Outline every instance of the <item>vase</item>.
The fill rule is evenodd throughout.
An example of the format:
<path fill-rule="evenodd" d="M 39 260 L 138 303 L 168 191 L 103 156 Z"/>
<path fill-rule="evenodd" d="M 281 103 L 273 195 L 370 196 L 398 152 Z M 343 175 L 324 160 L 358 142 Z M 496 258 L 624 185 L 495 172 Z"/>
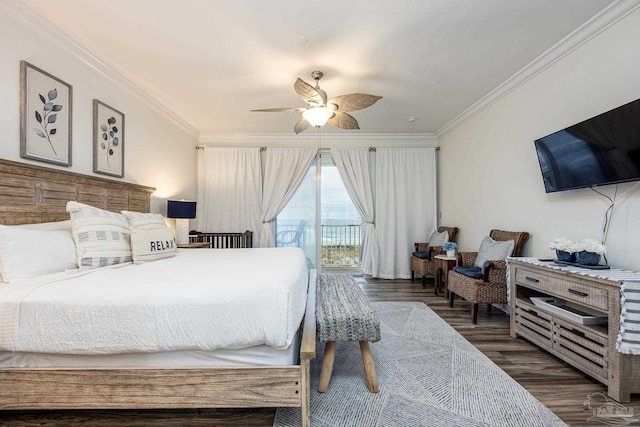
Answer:
<path fill-rule="evenodd" d="M 587 265 L 598 265 L 601 255 L 596 253 L 591 252 L 581 251 L 576 254 L 576 258 L 578 263 L 580 264 Z"/>
<path fill-rule="evenodd" d="M 558 261 L 564 262 L 568 262 L 572 263 L 576 262 L 576 254 L 556 249 L 556 254 Z"/>
<path fill-rule="evenodd" d="M 455 250 L 447 250 L 446 253 L 448 257 L 454 257 L 455 255 Z"/>

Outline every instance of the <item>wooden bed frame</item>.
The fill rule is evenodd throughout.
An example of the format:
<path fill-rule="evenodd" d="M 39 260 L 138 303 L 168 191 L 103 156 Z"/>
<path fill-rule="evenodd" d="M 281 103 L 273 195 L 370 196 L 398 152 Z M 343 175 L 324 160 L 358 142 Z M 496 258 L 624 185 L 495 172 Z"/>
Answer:
<path fill-rule="evenodd" d="M 301 343 L 299 364 L 290 366 L 177 368 L 106 368 L 102 369 L 72 368 L 0 368 L 0 410 L 51 409 L 116 409 L 301 407 L 302 426 L 310 427 L 310 362 L 315 356 L 316 339 L 315 308 L 315 273 L 310 274 L 306 313 L 302 323 L 303 333 Z M 148 212 L 151 194 L 154 188 L 70 172 L 0 159 L 0 224 L 13 225 L 63 220 L 70 218 L 65 209 L 66 201 L 74 200 L 112 211 L 127 210 Z"/>

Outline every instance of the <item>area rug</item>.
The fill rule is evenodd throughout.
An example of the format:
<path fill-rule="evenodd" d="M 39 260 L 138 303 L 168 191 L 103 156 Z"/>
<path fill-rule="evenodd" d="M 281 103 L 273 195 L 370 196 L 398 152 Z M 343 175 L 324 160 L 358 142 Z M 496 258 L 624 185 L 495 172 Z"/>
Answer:
<path fill-rule="evenodd" d="M 380 318 L 382 340 L 370 345 L 379 379 L 380 392 L 374 395 L 367 390 L 358 343 L 338 342 L 334 367 L 329 390 L 325 393 L 317 393 L 317 387 L 324 347 L 318 344 L 318 353 L 311 366 L 311 403 L 312 427 L 428 426 L 433 427 L 469 426 L 540 427 L 566 425 L 549 410 L 424 304 L 419 302 L 382 302 L 371 304 Z M 278 427 L 300 426 L 300 408 L 278 408 L 274 425 Z"/>

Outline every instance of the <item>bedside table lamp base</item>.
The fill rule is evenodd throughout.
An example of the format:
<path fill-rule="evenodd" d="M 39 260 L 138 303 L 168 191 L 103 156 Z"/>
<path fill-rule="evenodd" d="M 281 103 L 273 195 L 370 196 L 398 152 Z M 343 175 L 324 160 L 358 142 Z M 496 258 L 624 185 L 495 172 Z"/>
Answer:
<path fill-rule="evenodd" d="M 176 245 L 185 245 L 189 243 L 189 219 L 180 218 L 176 218 Z"/>

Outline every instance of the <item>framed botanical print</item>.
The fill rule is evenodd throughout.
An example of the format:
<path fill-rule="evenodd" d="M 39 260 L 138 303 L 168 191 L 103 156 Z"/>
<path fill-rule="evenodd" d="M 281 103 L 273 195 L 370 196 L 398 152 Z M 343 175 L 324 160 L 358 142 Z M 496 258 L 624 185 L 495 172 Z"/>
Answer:
<path fill-rule="evenodd" d="M 20 157 L 30 159 L 67 166 L 71 166 L 72 162 L 72 86 L 56 77 L 22 60 L 20 66 L 21 79 L 20 92 L 21 96 L 20 133 Z"/>
<path fill-rule="evenodd" d="M 125 115 L 119 111 L 94 98 L 93 103 L 93 171 L 97 173 L 119 177 L 124 177 L 124 147 Z"/>

